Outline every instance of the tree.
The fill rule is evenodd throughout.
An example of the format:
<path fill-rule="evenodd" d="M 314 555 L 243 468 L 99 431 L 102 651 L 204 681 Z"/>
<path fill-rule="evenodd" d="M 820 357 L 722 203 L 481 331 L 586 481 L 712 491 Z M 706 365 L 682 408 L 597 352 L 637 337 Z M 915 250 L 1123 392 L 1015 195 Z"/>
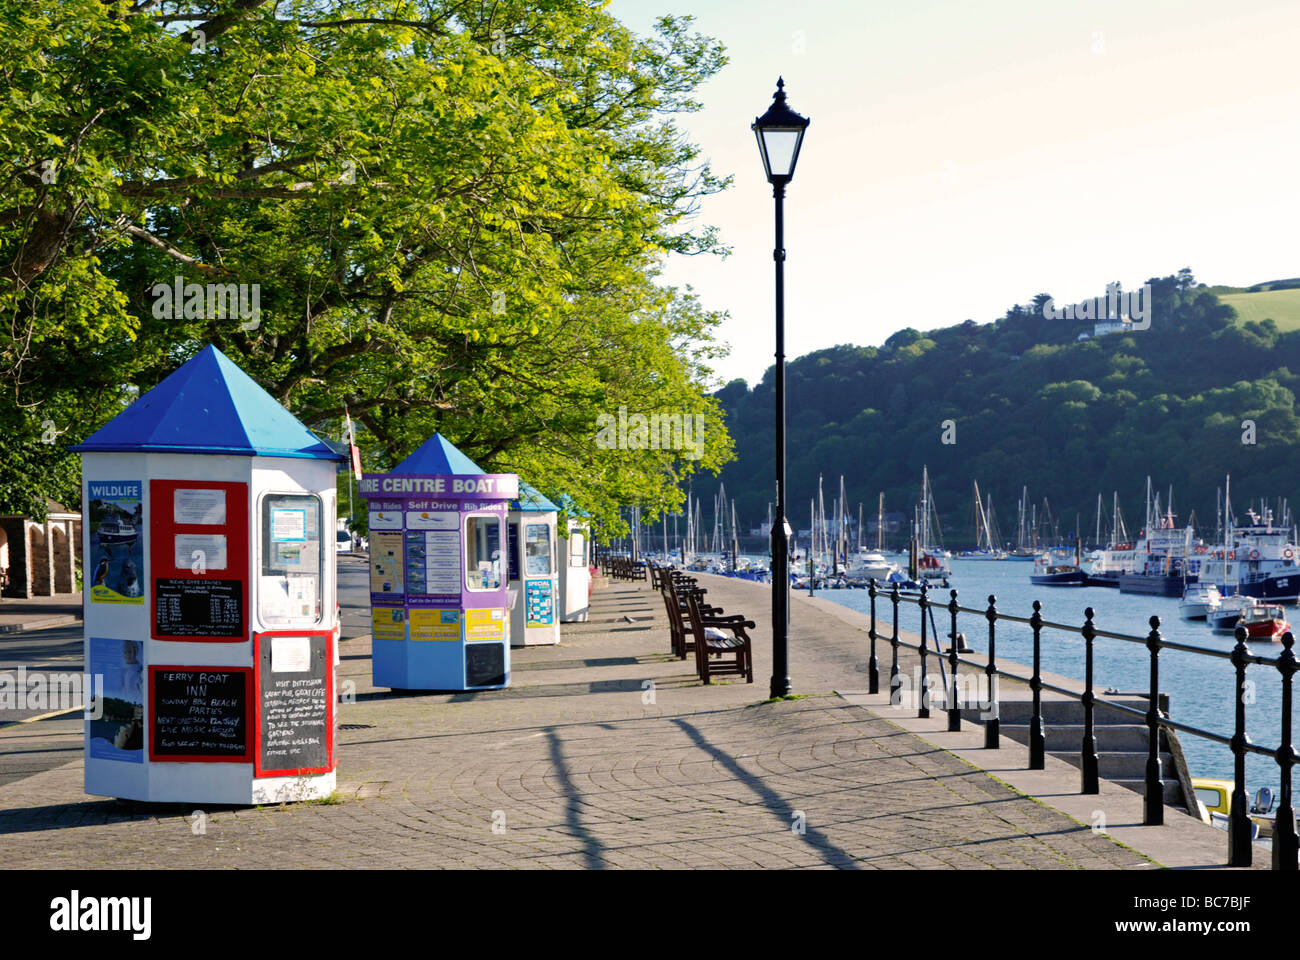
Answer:
<path fill-rule="evenodd" d="M 687 295 L 656 283 L 664 254 L 722 252 L 712 230 L 689 224 L 698 199 L 724 187 L 673 124 L 673 114 L 698 108 L 691 92 L 726 62 L 717 43 L 690 33 L 690 18 L 662 18 L 653 38 L 637 37 L 597 6 L 577 0 L 469 5 L 451 0 L 368 2 L 236 0 L 197 3 L 0 0 L 6 85 L 17 92 L 0 110 L 13 204 L 0 214 L 0 306 L 14 333 L 0 348 L 0 384 L 29 433 L 39 406 L 60 397 L 72 411 L 64 433 L 83 436 L 209 341 L 220 347 L 309 425 L 333 433 L 346 407 L 360 424 L 369 468 L 386 469 L 439 429 L 488 470 L 519 469 L 536 486 L 569 493 L 598 519 L 614 517 L 620 502 L 640 502 L 652 511 L 676 505 L 681 475 L 726 461 L 731 445 L 707 391 L 718 319 Z M 673 451 L 603 450 L 594 442 L 596 418 L 619 408 L 699 413 L 716 421 L 698 460 Z M 242 314 L 213 308 L 212 295 L 179 306 L 166 301 L 179 282 L 250 291 Z M 76 384 L 49 381 L 76 358 Z"/>

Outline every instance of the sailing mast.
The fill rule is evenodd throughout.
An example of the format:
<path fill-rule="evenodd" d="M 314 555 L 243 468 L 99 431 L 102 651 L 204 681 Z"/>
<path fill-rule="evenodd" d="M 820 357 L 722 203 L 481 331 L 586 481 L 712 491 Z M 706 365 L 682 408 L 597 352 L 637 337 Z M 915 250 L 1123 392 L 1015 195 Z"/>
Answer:
<path fill-rule="evenodd" d="M 878 506 L 877 551 L 883 551 L 884 547 L 883 542 L 884 525 L 883 522 L 883 491 L 879 493 Z"/>

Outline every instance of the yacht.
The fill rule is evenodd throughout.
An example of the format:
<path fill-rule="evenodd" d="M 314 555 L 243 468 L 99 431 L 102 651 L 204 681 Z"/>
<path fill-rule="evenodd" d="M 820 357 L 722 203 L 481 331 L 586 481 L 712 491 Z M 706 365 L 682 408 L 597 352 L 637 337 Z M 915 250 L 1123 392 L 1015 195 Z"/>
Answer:
<path fill-rule="evenodd" d="M 851 558 L 848 563 L 846 572 L 849 577 L 854 578 L 885 580 L 893 573 L 899 570 L 898 566 L 885 558 L 881 553 L 874 551 L 869 551 L 864 548 L 858 555 Z"/>
<path fill-rule="evenodd" d="M 1219 633 L 1232 633 L 1241 615 L 1254 601 L 1250 597 L 1235 594 L 1228 596 L 1223 596 L 1218 607 L 1212 611 L 1207 612 L 1206 619 L 1212 630 Z"/>

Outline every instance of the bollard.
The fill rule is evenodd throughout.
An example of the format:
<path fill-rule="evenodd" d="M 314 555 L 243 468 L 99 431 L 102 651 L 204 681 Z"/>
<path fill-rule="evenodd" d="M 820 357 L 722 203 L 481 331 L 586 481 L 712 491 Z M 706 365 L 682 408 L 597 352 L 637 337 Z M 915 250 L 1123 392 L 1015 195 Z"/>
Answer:
<path fill-rule="evenodd" d="M 1095 633 L 1093 608 L 1089 607 L 1085 611 L 1085 623 L 1081 631 L 1086 646 L 1085 681 L 1085 692 L 1082 698 L 1084 706 L 1084 731 L 1081 749 L 1081 794 L 1096 794 L 1100 793 L 1099 780 L 1099 761 L 1095 731 L 1095 696 L 1093 683 L 1094 661 L 1094 644 Z"/>
<path fill-rule="evenodd" d="M 1156 615 L 1149 618 L 1151 630 L 1147 640 L 1147 646 L 1150 653 L 1150 678 L 1149 703 L 1147 715 L 1148 737 L 1148 756 L 1145 773 L 1144 794 L 1144 825 L 1162 825 L 1164 820 L 1163 777 L 1159 748 L 1161 727 L 1159 721 L 1159 663 L 1158 659 L 1162 640 L 1159 630 L 1161 620 Z"/>
<path fill-rule="evenodd" d="M 1045 769 L 1045 731 L 1042 710 L 1041 692 L 1042 688 L 1041 665 L 1041 632 L 1043 620 L 1041 613 L 1041 602 L 1036 600 L 1033 604 L 1033 612 L 1030 619 L 1033 636 L 1033 669 L 1030 685 L 1032 693 L 1032 710 L 1029 734 L 1029 769 L 1036 770 Z"/>

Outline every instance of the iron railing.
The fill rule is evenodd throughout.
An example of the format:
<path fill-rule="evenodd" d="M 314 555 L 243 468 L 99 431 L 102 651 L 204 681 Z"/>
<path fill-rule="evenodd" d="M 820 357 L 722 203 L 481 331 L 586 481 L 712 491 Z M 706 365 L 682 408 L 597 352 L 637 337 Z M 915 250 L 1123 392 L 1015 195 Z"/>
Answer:
<path fill-rule="evenodd" d="M 1049 622 L 1041 616 L 1041 602 L 1035 601 L 1028 619 L 998 612 L 993 594 L 984 610 L 959 606 L 957 589 L 950 590 L 948 604 L 930 600 L 928 583 L 915 592 L 900 590 L 897 584 L 882 592 L 873 578 L 869 584 L 870 626 L 869 693 L 881 692 L 876 641 L 885 639 L 891 646 L 890 687 L 892 702 L 903 683 L 899 668 L 899 650 L 904 647 L 920 652 L 918 717 L 930 717 L 927 646 L 935 606 L 950 611 L 952 644 L 943 681 L 949 731 L 960 731 L 962 722 L 958 675 L 961 664 L 985 671 L 989 694 L 984 715 L 985 749 L 1000 747 L 998 677 L 1027 682 L 1023 675 L 1000 670 L 996 660 L 996 623 L 1004 621 L 1028 625 L 1032 633 L 1031 716 L 1029 726 L 1029 769 L 1045 769 L 1046 741 L 1041 692 L 1047 690 L 1081 701 L 1084 711 L 1084 729 L 1080 746 L 1081 794 L 1100 793 L 1095 714 L 1098 705 L 1142 718 L 1147 726 L 1148 754 L 1144 779 L 1144 825 L 1164 824 L 1163 772 L 1159 748 L 1161 729 L 1177 731 L 1228 746 L 1234 758 L 1234 785 L 1228 823 L 1229 867 L 1251 867 L 1254 854 L 1246 788 L 1246 755 L 1251 753 L 1271 757 L 1278 763 L 1280 778 L 1279 800 L 1272 838 L 1272 869 L 1297 871 L 1299 845 L 1292 796 L 1292 769 L 1298 759 L 1292 743 L 1292 678 L 1300 667 L 1294 651 L 1295 638 L 1289 630 L 1282 638 L 1283 653 L 1273 658 L 1252 654 L 1246 645 L 1247 631 L 1239 625 L 1235 631 L 1236 646 L 1228 652 L 1167 640 L 1160 634 L 1160 617 L 1149 618 L 1150 632 L 1143 638 L 1096 628 L 1094 609 L 1086 607 L 1081 627 Z M 1163 649 L 1231 661 L 1236 673 L 1234 733 L 1231 737 L 1174 720 L 1159 709 L 1159 655 Z M 1148 708 L 1145 713 L 1127 705 L 1099 698 L 1094 689 L 1094 641 L 1098 637 L 1145 645 L 1149 658 Z M 1280 744 L 1272 749 L 1252 743 L 1246 732 L 1246 674 L 1250 664 L 1275 668 L 1281 680 Z M 1045 629 L 1080 635 L 1085 643 L 1084 693 L 1044 681 L 1042 676 L 1041 633 Z M 981 615 L 988 621 L 988 660 L 983 665 L 961 656 L 957 617 L 959 613 Z M 913 602 L 921 609 L 921 644 L 902 641 L 899 634 L 899 605 Z M 889 637 L 877 631 L 877 598 L 887 597 L 892 607 L 892 625 Z M 943 664 L 936 631 L 934 652 Z"/>

